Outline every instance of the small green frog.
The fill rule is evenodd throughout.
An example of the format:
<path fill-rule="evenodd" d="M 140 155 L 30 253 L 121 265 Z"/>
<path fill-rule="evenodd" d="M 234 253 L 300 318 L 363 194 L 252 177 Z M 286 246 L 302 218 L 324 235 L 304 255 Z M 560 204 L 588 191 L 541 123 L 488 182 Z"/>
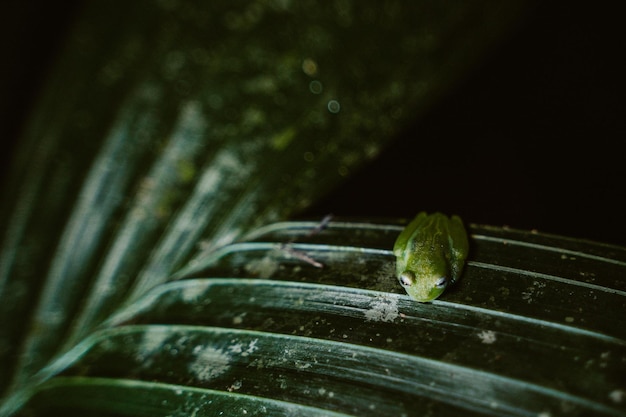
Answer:
<path fill-rule="evenodd" d="M 441 295 L 446 288 L 460 278 L 462 270 L 468 251 L 469 245 L 467 235 L 461 219 L 457 216 L 449 217 L 440 213 L 429 214 L 421 211 L 414 219 L 399 235 L 394 245 L 394 254 L 396 258 L 396 267 L 398 280 L 410 297 L 419 302 L 426 302 L 434 300 Z"/>

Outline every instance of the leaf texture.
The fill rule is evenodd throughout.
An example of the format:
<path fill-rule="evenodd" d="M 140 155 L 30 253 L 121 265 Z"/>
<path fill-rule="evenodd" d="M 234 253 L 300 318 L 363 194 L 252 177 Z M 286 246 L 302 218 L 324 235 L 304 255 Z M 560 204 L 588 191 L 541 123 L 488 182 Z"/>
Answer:
<path fill-rule="evenodd" d="M 155 405 L 143 390 L 162 392 L 165 403 L 158 413 L 210 415 L 217 412 L 261 415 L 274 406 L 280 415 L 315 415 L 326 412 L 341 415 L 492 415 L 503 416 L 552 415 L 626 415 L 625 392 L 626 337 L 619 312 L 626 312 L 626 249 L 572 239 L 476 225 L 471 227 L 471 254 L 462 281 L 433 303 L 413 302 L 396 281 L 391 247 L 402 226 L 381 223 L 331 222 L 319 233 L 317 222 L 286 222 L 263 227 L 239 242 L 198 260 L 174 281 L 160 285 L 110 318 L 100 329 L 38 375 L 44 382 L 20 399 L 26 402 L 23 415 L 48 407 L 73 413 L 109 410 L 104 415 L 145 415 Z M 299 256 L 300 251 L 324 265 L 320 269 Z M 80 399 L 62 401 L 57 393 Z"/>

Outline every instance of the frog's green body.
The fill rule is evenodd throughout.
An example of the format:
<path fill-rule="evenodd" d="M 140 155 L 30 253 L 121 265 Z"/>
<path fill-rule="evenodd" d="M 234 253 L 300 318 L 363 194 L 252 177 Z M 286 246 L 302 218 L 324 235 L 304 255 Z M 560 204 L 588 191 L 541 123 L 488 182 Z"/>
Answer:
<path fill-rule="evenodd" d="M 417 301 L 424 302 L 432 301 L 441 295 L 446 288 L 460 278 L 469 247 L 467 235 L 461 219 L 457 216 L 449 217 L 440 213 L 429 214 L 421 211 L 415 218 L 399 235 L 394 246 L 394 254 L 396 258 L 396 267 L 398 280 L 405 289 L 409 296 Z"/>

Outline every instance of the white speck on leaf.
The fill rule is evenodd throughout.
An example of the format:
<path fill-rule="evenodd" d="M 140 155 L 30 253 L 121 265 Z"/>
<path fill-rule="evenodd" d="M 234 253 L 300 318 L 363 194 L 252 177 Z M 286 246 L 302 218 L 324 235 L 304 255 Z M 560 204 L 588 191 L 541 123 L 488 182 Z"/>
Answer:
<path fill-rule="evenodd" d="M 230 392 L 237 390 L 239 390 L 242 386 L 243 384 L 241 380 L 236 380 L 231 386 L 226 389 Z"/>
<path fill-rule="evenodd" d="M 245 267 L 246 271 L 257 276 L 261 278 L 270 278 L 278 269 L 280 265 L 275 256 L 271 255 L 267 255 L 259 260 L 252 261 L 248 263 Z"/>
<path fill-rule="evenodd" d="M 386 296 L 379 296 L 370 302 L 369 309 L 364 312 L 366 321 L 377 321 L 390 322 L 398 317 L 398 309 L 397 298 L 393 298 Z"/>
<path fill-rule="evenodd" d="M 207 288 L 204 286 L 198 287 L 200 286 L 195 286 L 191 285 L 191 286 L 184 286 L 181 292 L 181 299 L 187 303 L 192 303 L 196 301 L 202 297 L 206 292 Z M 211 302 L 207 299 L 204 299 L 205 302 Z"/>
<path fill-rule="evenodd" d="M 233 325 L 239 325 L 243 323 L 243 320 L 247 313 L 244 312 L 234 317 L 233 318 Z"/>
<path fill-rule="evenodd" d="M 229 354 L 219 349 L 209 346 L 197 349 L 197 355 L 195 360 L 190 364 L 189 369 L 200 381 L 207 381 L 215 378 L 226 372 L 230 367 L 231 358 Z"/>
<path fill-rule="evenodd" d="M 490 344 L 494 343 L 497 339 L 496 334 L 494 331 L 488 330 L 490 331 L 482 331 L 482 332 L 478 334 L 479 339 L 481 339 L 482 343 L 486 344 Z"/>
<path fill-rule="evenodd" d="M 255 345 L 258 343 L 258 339 L 253 339 L 255 340 L 250 341 L 246 350 L 242 352 L 242 356 L 247 356 L 250 354 L 254 353 L 259 348 Z"/>
<path fill-rule="evenodd" d="M 617 403 L 621 404 L 626 398 L 626 391 L 618 389 L 615 390 L 614 390 L 609 394 L 609 398 L 615 403 Z"/>
<path fill-rule="evenodd" d="M 243 351 L 243 347 L 241 343 L 236 343 L 229 346 L 228 347 L 228 351 L 229 349 L 230 353 L 237 354 L 241 354 Z"/>
<path fill-rule="evenodd" d="M 161 349 L 165 343 L 166 340 L 169 339 L 170 335 L 168 332 L 159 332 L 153 331 L 145 333 L 140 345 L 140 350 L 145 351 L 150 351 L 150 352 Z"/>

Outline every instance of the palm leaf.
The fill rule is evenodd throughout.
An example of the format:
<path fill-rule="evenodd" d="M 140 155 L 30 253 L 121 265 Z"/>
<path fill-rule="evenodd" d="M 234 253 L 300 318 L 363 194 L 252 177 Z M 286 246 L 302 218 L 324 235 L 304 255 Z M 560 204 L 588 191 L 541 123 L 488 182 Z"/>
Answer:
<path fill-rule="evenodd" d="M 209 415 L 242 413 L 254 415 L 270 412 L 279 415 L 422 415 L 426 409 L 437 415 L 624 415 L 624 384 L 626 337 L 619 315 L 610 313 L 625 309 L 626 249 L 550 236 L 473 225 L 472 252 L 463 280 L 441 299 L 428 304 L 416 303 L 404 294 L 393 276 L 394 258 L 390 248 L 401 227 L 387 224 L 335 222 L 311 238 L 314 222 L 270 225 L 205 258 L 171 282 L 155 287 L 133 305 L 119 311 L 99 330 L 43 371 L 42 380 L 24 410 L 25 415 L 42 411 L 81 413 L 103 412 L 107 415 L 138 415 L 178 413 Z M 323 269 L 304 261 L 295 250 L 323 263 Z"/>
<path fill-rule="evenodd" d="M 337 342 L 317 335 L 290 335 L 258 325 L 231 329 L 195 319 L 191 313 L 178 324 L 175 314 L 163 323 L 139 323 L 137 308 L 185 283 L 189 296 L 207 284 L 186 279 L 214 277 L 212 291 L 223 291 L 225 320 L 237 321 L 239 316 L 230 316 L 237 292 L 264 293 L 279 311 L 286 311 L 279 294 L 320 295 L 322 306 L 331 303 L 325 295 L 333 294 L 357 312 L 360 305 L 375 305 L 367 323 L 395 315 L 387 300 L 400 300 L 390 279 L 387 246 L 369 247 L 357 237 L 338 232 L 339 242 L 321 250 L 300 244 L 293 247 L 326 265 L 340 259 L 345 269 L 329 275 L 324 267 L 313 287 L 287 282 L 308 282 L 297 267 L 281 286 L 274 281 L 286 261 L 309 268 L 285 249 L 244 264 L 219 264 L 248 254 L 238 246 L 226 246 L 254 228 L 296 213 L 375 156 L 399 130 L 450 87 L 506 29 L 524 7 L 521 1 L 496 7 L 487 3 L 448 5 L 398 1 L 319 4 L 312 2 L 146 2 L 123 3 L 90 1 L 84 5 L 23 132 L 2 200 L 2 248 L 0 263 L 0 370 L 5 412 L 42 412 L 55 401 L 60 408 L 87 407 L 107 413 L 147 413 L 154 401 L 147 392 L 154 390 L 166 400 L 174 384 L 192 398 L 212 398 L 216 403 L 263 407 L 288 414 L 294 404 L 311 414 L 335 410 L 348 414 L 363 411 L 345 397 L 349 389 L 335 373 L 352 365 L 315 373 L 319 395 L 330 404 L 309 401 L 307 387 L 287 398 L 242 391 L 235 379 L 226 388 L 209 376 L 204 383 L 168 379 L 158 375 L 144 377 L 144 355 L 168 355 L 167 340 L 196 339 L 209 355 L 181 351 L 180 361 L 172 360 L 167 375 L 205 358 L 211 369 L 240 339 L 242 349 L 258 338 L 265 354 L 229 357 L 228 369 L 241 369 L 269 362 L 273 347 L 294 343 L 294 362 L 285 370 L 287 387 L 298 382 L 301 363 L 309 353 L 321 356 Z M 380 368 L 368 368 L 363 376 L 349 373 L 346 380 L 362 386 L 375 374 L 381 379 L 361 393 L 363 402 L 378 388 L 407 395 L 414 370 L 425 368 L 435 375 L 440 365 L 426 354 L 361 344 L 341 347 L 361 357 L 378 354 L 388 366 L 407 360 L 410 365 L 396 387 Z M 119 362 L 121 373 L 90 374 L 89 367 L 105 366 L 111 358 Z M 244 239 L 264 254 L 269 246 L 251 237 Z M 367 407 L 383 407 L 390 402 L 378 395 Z M 274 369 L 271 382 L 280 386 L 282 371 Z M 232 280 L 243 270 L 245 277 L 272 281 Z M 334 313 L 351 320 L 363 320 L 342 310 Z M 389 241 L 397 230 L 381 225 Z M 469 377 L 462 364 L 453 370 Z M 101 391 L 103 401 L 88 401 Z M 103 351 L 113 355 L 99 363 Z M 343 396 L 332 400 L 335 391 Z"/>

